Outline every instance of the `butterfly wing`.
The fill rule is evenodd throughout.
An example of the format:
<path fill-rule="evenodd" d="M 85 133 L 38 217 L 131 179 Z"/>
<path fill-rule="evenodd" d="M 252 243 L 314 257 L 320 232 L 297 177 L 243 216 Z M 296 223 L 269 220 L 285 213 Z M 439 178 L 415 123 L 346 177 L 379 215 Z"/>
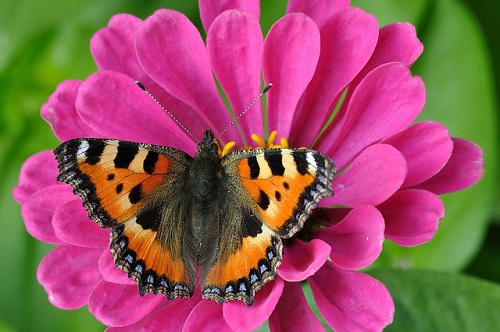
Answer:
<path fill-rule="evenodd" d="M 204 279 L 203 297 L 213 299 L 221 303 L 233 299 L 240 299 L 251 305 L 256 291 L 261 288 L 266 282 L 275 278 L 276 270 L 281 263 L 283 245 L 280 237 L 289 238 L 302 228 L 312 209 L 316 207 L 320 199 L 333 194 L 331 187 L 335 169 L 333 162 L 326 156 L 316 151 L 300 149 L 259 149 L 255 150 L 238 150 L 221 159 L 224 169 L 223 182 L 226 187 L 222 212 L 220 250 L 216 261 L 208 270 Z"/>
<path fill-rule="evenodd" d="M 117 140 L 95 139 L 71 139 L 54 150 L 59 166 L 59 175 L 58 180 L 71 185 L 75 193 L 81 198 L 90 218 L 103 227 L 111 228 L 111 249 L 114 256 L 116 266 L 127 272 L 138 284 L 141 295 L 148 292 L 163 293 L 169 298 L 188 297 L 194 293 L 195 263 L 183 260 L 183 250 L 186 250 L 186 239 L 187 209 L 179 195 L 182 191 L 188 167 L 192 162 L 192 158 L 182 151 L 165 147 Z"/>

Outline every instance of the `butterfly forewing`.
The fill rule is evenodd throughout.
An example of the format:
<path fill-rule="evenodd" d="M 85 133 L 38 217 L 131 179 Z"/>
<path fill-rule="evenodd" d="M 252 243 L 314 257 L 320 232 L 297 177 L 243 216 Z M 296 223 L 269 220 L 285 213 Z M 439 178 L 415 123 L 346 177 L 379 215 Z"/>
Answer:
<path fill-rule="evenodd" d="M 55 150 L 60 172 L 58 180 L 71 185 L 75 193 L 80 196 L 90 218 L 103 227 L 112 227 L 111 249 L 115 258 L 116 265 L 125 271 L 138 283 L 141 295 L 147 292 L 164 293 L 168 298 L 192 296 L 194 288 L 194 274 L 191 261 L 186 267 L 182 254 L 187 215 L 181 213 L 186 210 L 168 202 L 181 203 L 178 192 L 182 192 L 183 180 L 193 158 L 179 150 L 158 146 L 117 140 L 95 139 L 74 139 L 62 144 Z M 162 222 L 166 214 L 169 222 Z M 173 197 L 168 197 L 168 192 L 174 192 Z"/>

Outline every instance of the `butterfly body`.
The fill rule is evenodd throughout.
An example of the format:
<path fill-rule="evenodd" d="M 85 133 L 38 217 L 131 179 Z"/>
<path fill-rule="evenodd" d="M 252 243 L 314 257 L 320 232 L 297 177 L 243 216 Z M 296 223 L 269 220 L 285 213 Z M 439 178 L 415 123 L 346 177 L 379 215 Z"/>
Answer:
<path fill-rule="evenodd" d="M 331 187 L 335 166 L 329 158 L 316 151 L 301 149 L 270 149 L 238 150 L 220 158 L 211 130 L 207 130 L 194 158 L 179 150 L 167 147 L 116 140 L 84 138 L 71 140 L 60 145 L 55 151 L 60 170 L 59 181 L 70 184 L 81 199 L 89 217 L 103 227 L 111 228 L 110 247 L 117 265 L 138 283 L 140 295 L 150 292 L 165 294 L 169 299 L 192 296 L 196 284 L 202 287 L 202 296 L 223 303 L 229 300 L 239 299 L 251 306 L 255 293 L 268 281 L 274 279 L 282 258 L 283 245 L 281 238 L 288 238 L 301 229 L 309 214 L 322 197 L 333 194 Z"/>

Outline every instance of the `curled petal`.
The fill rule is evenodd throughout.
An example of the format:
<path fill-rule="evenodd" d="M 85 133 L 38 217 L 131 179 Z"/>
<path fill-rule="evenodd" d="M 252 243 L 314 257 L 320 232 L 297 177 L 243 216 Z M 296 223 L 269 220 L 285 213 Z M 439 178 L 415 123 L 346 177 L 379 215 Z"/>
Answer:
<path fill-rule="evenodd" d="M 261 92 L 261 80 L 260 73 L 262 64 L 263 38 L 258 20 L 253 15 L 235 10 L 229 10 L 218 16 L 210 28 L 207 37 L 207 49 L 210 61 L 217 78 L 227 95 L 235 114 L 239 114 L 248 107 L 255 97 Z M 254 133 L 263 135 L 262 103 L 258 102 L 254 105 L 251 112 L 246 113 L 245 117 L 238 123 L 242 127 L 245 138 Z"/>
<path fill-rule="evenodd" d="M 290 139 L 295 146 L 310 146 L 316 136 L 320 132 L 349 82 L 357 75 L 370 58 L 376 44 L 379 30 L 377 21 L 373 15 L 368 14 L 357 8 L 347 8 L 333 16 L 320 30 L 321 40 L 321 51 L 317 67 L 314 76 L 300 100 L 294 119 Z"/>
<path fill-rule="evenodd" d="M 62 245 L 54 249 L 45 256 L 38 267 L 37 274 L 38 281 L 42 284 L 48 295 L 49 301 L 55 306 L 62 309 L 75 309 L 83 306 L 87 304 L 91 292 L 100 281 L 101 276 L 97 267 L 97 259 L 100 253 L 101 249 L 79 247 L 68 245 Z"/>
<path fill-rule="evenodd" d="M 264 51 L 263 72 L 265 83 L 273 83 L 273 87 L 267 94 L 268 129 L 277 130 L 283 137 L 289 137 L 294 111 L 301 96 L 313 76 L 320 53 L 320 36 L 318 27 L 310 18 L 300 13 L 293 13 L 285 16 L 273 25 L 264 42 Z"/>
<path fill-rule="evenodd" d="M 400 22 L 386 25 L 380 29 L 377 45 L 370 59 L 366 65 L 350 85 L 352 90 L 347 93 L 346 100 L 349 100 L 353 90 L 368 73 L 374 69 L 384 64 L 394 62 L 399 62 L 409 67 L 416 61 L 423 51 L 423 45 L 418 38 L 416 30 L 412 24 L 405 22 Z"/>
<path fill-rule="evenodd" d="M 296 282 L 304 280 L 315 273 L 324 263 L 329 257 L 331 248 L 328 244 L 318 239 L 314 239 L 308 243 L 297 239 L 287 243 L 284 250 L 283 261 L 278 270 L 278 274 L 285 280 L 291 282 Z"/>
<path fill-rule="evenodd" d="M 241 301 L 232 301 L 226 302 L 223 306 L 223 315 L 228 325 L 234 330 L 239 331 L 253 330 L 259 327 L 267 320 L 277 304 L 283 291 L 284 283 L 283 279 L 278 277 L 274 281 L 267 282 L 264 288 L 257 291 L 253 305 L 249 307 Z"/>
<path fill-rule="evenodd" d="M 99 258 L 98 266 L 105 282 L 106 281 L 112 283 L 127 285 L 133 285 L 137 286 L 137 283 L 133 279 L 129 278 L 127 273 L 119 268 L 115 266 L 114 259 L 110 249 L 106 246 Z"/>
<path fill-rule="evenodd" d="M 407 173 L 406 162 L 402 154 L 392 146 L 384 144 L 377 144 L 367 148 L 358 156 L 354 160 L 343 173 L 334 179 L 332 187 L 334 192 L 334 196 L 326 198 L 321 201 L 321 206 L 327 206 L 340 205 L 352 207 L 360 205 L 371 205 L 375 206 L 381 203 L 387 199 L 399 189 L 405 178 Z"/>
<path fill-rule="evenodd" d="M 289 331 L 323 331 L 325 330 L 311 310 L 302 290 L 300 283 L 296 282 L 289 283 L 287 282 L 284 287 L 283 292 L 276 308 L 270 316 L 269 321 L 270 330 L 274 332 Z"/>
<path fill-rule="evenodd" d="M 333 263 L 338 266 L 350 270 L 361 269 L 372 263 L 380 254 L 382 250 L 382 244 L 384 240 L 384 219 L 381 213 L 375 207 L 367 205 L 363 205 L 352 209 L 343 220 L 329 227 L 317 229 L 314 233 L 315 238 L 321 239 L 331 246 L 331 254 L 330 258 Z M 325 211 L 326 217 L 328 217 L 328 211 Z"/>
<path fill-rule="evenodd" d="M 13 190 L 13 196 L 18 203 L 23 204 L 35 192 L 49 186 L 57 185 L 58 168 L 55 157 L 52 151 L 43 151 L 29 157 L 24 163 L 21 168 L 19 177 L 19 181 L 17 185 Z"/>
<path fill-rule="evenodd" d="M 88 302 L 89 311 L 100 321 L 106 325 L 111 326 L 123 326 L 133 324 L 146 316 L 157 306 L 164 301 L 168 301 L 162 296 L 156 296 L 150 293 L 142 297 L 139 294 L 137 286 L 116 284 L 102 281 L 95 287 Z"/>
<path fill-rule="evenodd" d="M 79 115 L 75 107 L 75 103 L 79 88 L 82 83 L 81 81 L 71 80 L 64 81 L 58 85 L 55 92 L 50 96 L 48 101 L 41 107 L 41 115 L 50 125 L 54 133 L 61 141 L 65 141 L 71 139 L 79 137 L 91 137 L 97 135 L 96 130 L 87 124 Z"/>
<path fill-rule="evenodd" d="M 195 144 L 187 139 L 184 131 L 145 93 L 137 86 L 131 78 L 121 73 L 108 71 L 96 73 L 86 79 L 82 85 L 76 103 L 79 112 L 86 122 L 100 129 L 102 135 L 106 137 L 155 144 L 172 146 L 192 153 L 195 149 Z"/>
<path fill-rule="evenodd" d="M 225 321 L 222 312 L 223 310 L 221 305 L 214 301 L 205 300 L 199 302 L 193 309 L 188 317 L 187 316 L 186 322 L 183 328 L 183 331 L 212 331 L 229 332 L 233 331 Z"/>
<path fill-rule="evenodd" d="M 27 201 L 22 206 L 21 211 L 27 231 L 34 237 L 41 241 L 56 244 L 62 244 L 65 242 L 58 238 L 54 231 L 52 221 L 55 211 L 63 204 L 76 198 L 72 191 L 71 187 L 63 184 L 57 184 L 59 185 L 50 186 L 38 191 L 29 197 Z"/>
<path fill-rule="evenodd" d="M 178 298 L 172 301 L 165 300 L 151 310 L 151 312 L 145 317 L 135 323 L 126 326 L 122 326 L 114 328 L 112 327 L 107 329 L 108 332 L 125 332 L 148 331 L 163 331 L 167 326 L 170 331 L 182 331 L 187 318 L 193 309 L 200 301 L 200 294 L 195 292 L 195 293 L 191 299 Z"/>
<path fill-rule="evenodd" d="M 349 271 L 335 267 L 334 263 L 327 262 L 316 274 L 308 279 L 310 285 L 317 305 L 320 312 L 325 320 L 334 330 L 339 332 L 346 331 L 379 331 L 392 322 L 394 311 L 394 304 L 388 291 L 382 283 L 366 274 L 357 272 Z"/>
<path fill-rule="evenodd" d="M 83 206 L 81 200 L 75 198 L 59 206 L 56 210 L 52 219 L 52 223 L 54 230 L 56 236 L 67 243 L 79 246 L 86 247 L 99 248 L 108 247 L 109 241 L 109 230 L 100 227 L 94 222 L 89 219 L 88 215 Z"/>
<path fill-rule="evenodd" d="M 378 206 L 384 217 L 386 228 L 386 237 L 400 245 L 405 246 L 414 246 L 422 244 L 432 239 L 437 229 L 439 222 L 444 216 L 444 205 L 438 196 L 428 191 L 413 189 L 409 189 L 398 192 L 385 202 Z"/>
<path fill-rule="evenodd" d="M 484 174 L 484 157 L 482 149 L 473 142 L 459 138 L 452 138 L 454 146 L 452 154 L 449 160 L 440 172 L 428 180 L 419 185 L 418 188 L 428 190 L 436 194 L 444 194 L 462 190 L 471 186 L 480 180 Z"/>
<path fill-rule="evenodd" d="M 208 127 L 220 133 L 232 120 L 220 96 L 214 81 L 212 72 L 205 46 L 199 32 L 186 16 L 173 10 L 161 9 L 146 19 L 136 32 L 136 50 L 142 66 L 149 76 L 164 89 L 176 98 L 184 102 L 195 111 L 197 116 L 203 118 Z M 232 140 L 239 140 L 237 129 L 234 125 L 225 136 Z M 194 134 L 200 135 L 207 128 L 194 128 L 190 125 L 190 131 L 198 130 Z"/>
<path fill-rule="evenodd" d="M 253 14 L 258 21 L 260 14 L 260 2 L 257 0 L 200 0 L 199 3 L 200 13 L 200 17 L 205 31 L 208 31 L 216 17 L 226 10 L 235 9 L 242 12 L 247 12 Z"/>
<path fill-rule="evenodd" d="M 446 163 L 450 158 L 453 148 L 453 143 L 445 126 L 436 122 L 420 122 L 409 127 L 401 132 L 386 139 L 383 143 L 389 144 L 397 148 L 404 156 L 408 165 L 408 173 L 402 187 L 409 187 L 420 183 L 428 179 L 437 173 Z"/>
<path fill-rule="evenodd" d="M 90 43 L 90 48 L 94 59 L 100 71 L 109 70 L 120 72 L 128 75 L 142 81 L 145 73 L 141 67 L 135 52 L 134 38 L 135 32 L 142 22 L 142 20 L 132 15 L 126 14 L 119 14 L 112 17 L 107 27 L 100 30 L 92 36 Z"/>
<path fill-rule="evenodd" d="M 368 74 L 355 90 L 349 103 L 344 117 L 334 121 L 334 126 L 341 125 L 340 131 L 335 130 L 322 136 L 318 143 L 317 150 L 324 152 L 334 160 L 339 169 L 343 168 L 347 163 L 365 147 L 405 128 L 416 118 L 421 111 L 425 101 L 425 90 L 424 85 L 420 77 L 414 77 L 405 65 L 401 63 L 390 63 L 377 68 Z"/>
<path fill-rule="evenodd" d="M 286 13 L 301 12 L 313 19 L 320 28 L 335 14 L 342 9 L 350 5 L 350 0 L 339 0 L 335 1 L 327 0 L 312 1 L 294 0 L 289 0 L 287 8 Z"/>

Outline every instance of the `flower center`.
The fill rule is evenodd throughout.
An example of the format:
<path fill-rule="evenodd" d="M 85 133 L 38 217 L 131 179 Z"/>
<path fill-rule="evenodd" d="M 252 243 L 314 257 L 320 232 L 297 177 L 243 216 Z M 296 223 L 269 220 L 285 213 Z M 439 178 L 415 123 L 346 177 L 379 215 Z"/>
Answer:
<path fill-rule="evenodd" d="M 251 149 L 272 148 L 289 148 L 288 140 L 283 137 L 280 139 L 279 144 L 274 144 L 277 136 L 277 131 L 275 130 L 270 133 L 270 134 L 267 140 L 260 136 L 256 134 L 252 134 L 251 139 L 258 145 L 254 146 L 248 145 L 240 149 Z M 235 141 L 230 141 L 222 147 L 217 143 L 219 146 L 219 156 L 222 157 L 229 153 L 235 145 Z"/>

